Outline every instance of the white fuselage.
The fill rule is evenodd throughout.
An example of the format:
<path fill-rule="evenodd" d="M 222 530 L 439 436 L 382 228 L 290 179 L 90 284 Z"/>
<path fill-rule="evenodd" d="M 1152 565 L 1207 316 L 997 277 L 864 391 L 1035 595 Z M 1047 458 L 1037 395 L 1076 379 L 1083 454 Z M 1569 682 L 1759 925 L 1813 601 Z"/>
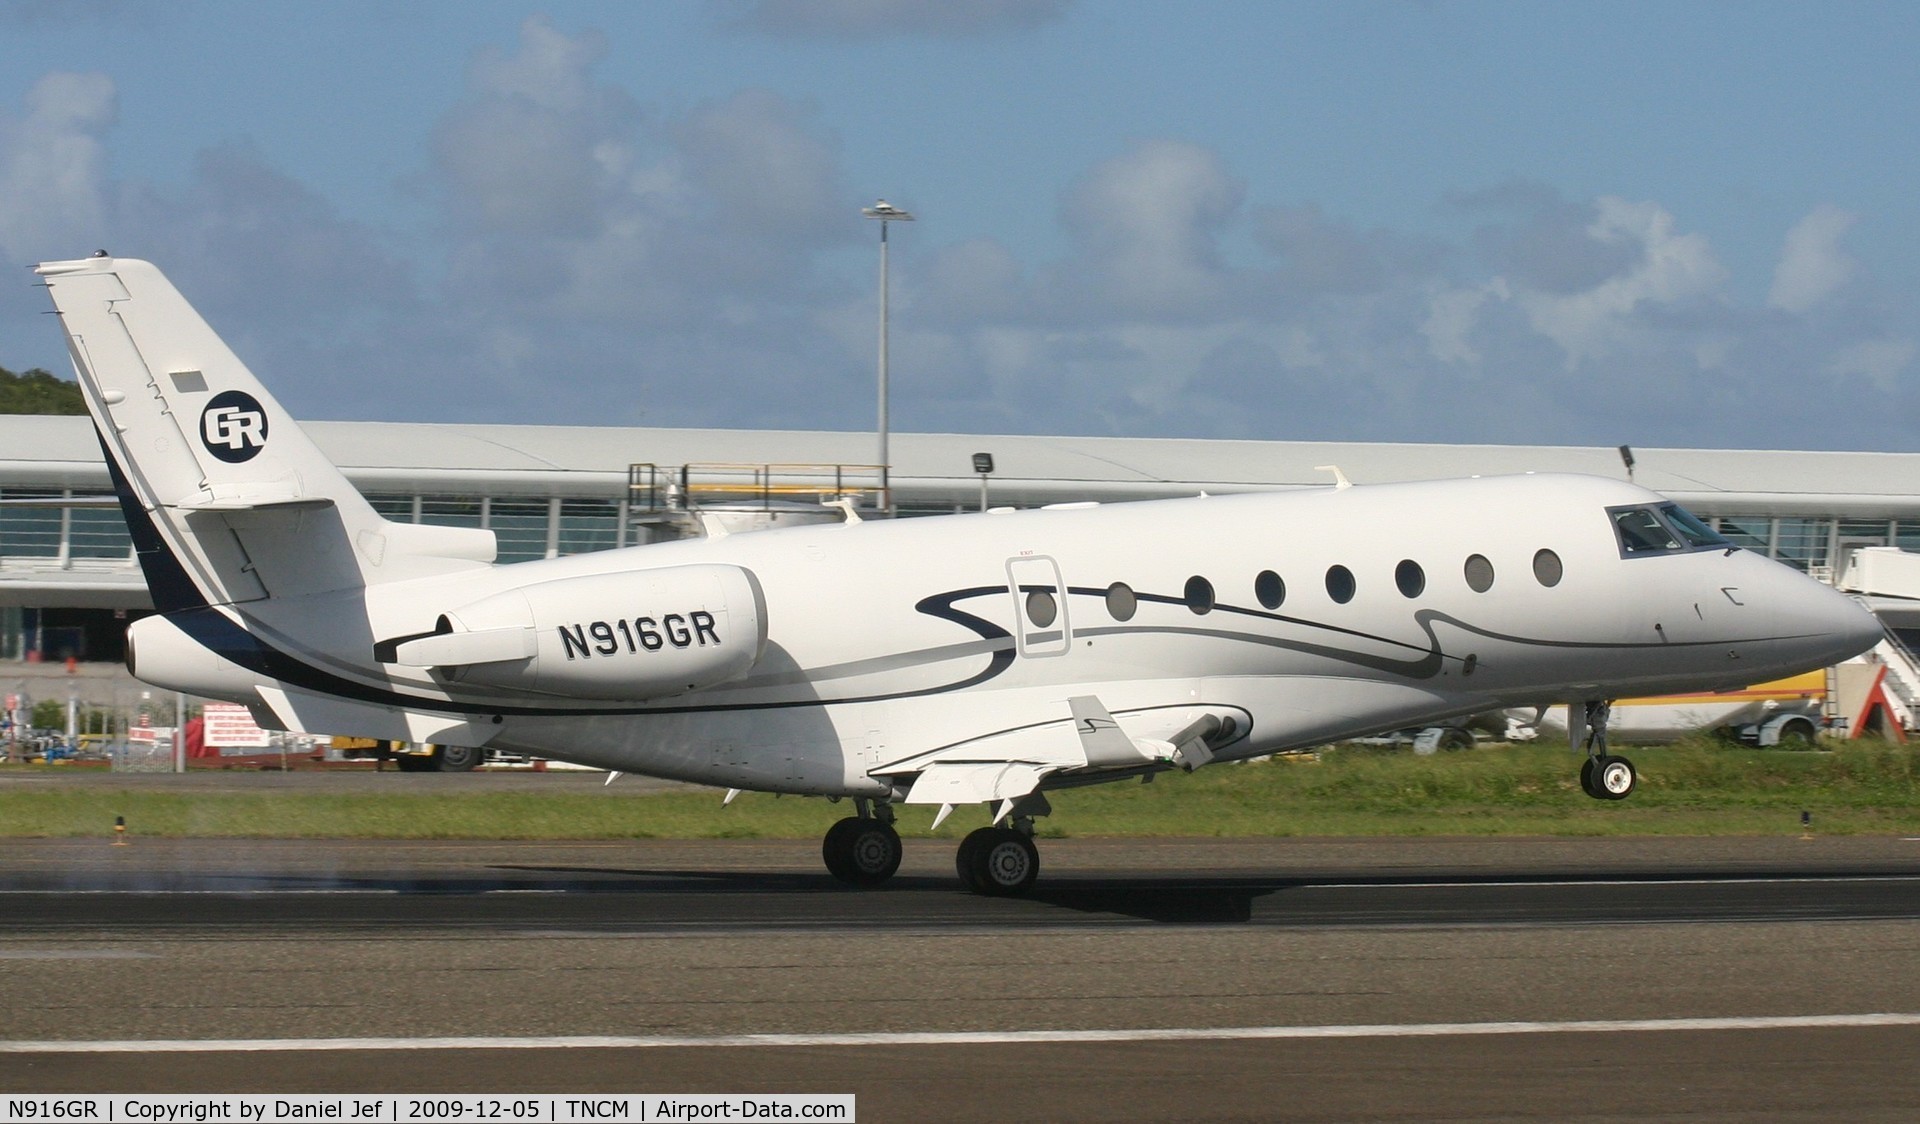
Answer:
<path fill-rule="evenodd" d="M 1094 695 L 1118 718 L 1197 705 L 1240 717 L 1243 727 L 1218 756 L 1249 756 L 1499 707 L 1743 686 L 1849 657 L 1878 629 L 1870 614 L 1805 576 L 1750 552 L 1714 548 L 1625 558 L 1606 509 L 1660 501 L 1647 490 L 1597 477 L 1519 476 L 806 527 L 657 545 L 447 575 L 314 598 L 276 599 L 218 610 L 313 672 L 278 678 L 311 690 L 361 695 L 378 704 L 465 715 L 486 732 L 485 744 L 622 770 L 746 789 L 897 797 L 896 776 L 952 747 L 1064 723 L 1070 696 Z M 634 642 L 643 618 L 655 627 L 677 606 L 624 595 L 621 576 L 698 566 L 739 567 L 757 584 L 764 642 L 744 674 L 707 688 L 629 702 L 514 686 L 514 661 L 487 665 L 487 682 L 372 659 L 376 641 L 434 632 L 441 616 L 537 585 L 558 605 L 529 626 L 541 634 L 544 685 L 563 659 L 634 668 L 676 653 Z M 188 688 L 253 702 L 236 678 Z M 167 681 L 167 671 L 143 663 L 141 675 Z M 724 643 L 755 643 L 739 628 Z"/>

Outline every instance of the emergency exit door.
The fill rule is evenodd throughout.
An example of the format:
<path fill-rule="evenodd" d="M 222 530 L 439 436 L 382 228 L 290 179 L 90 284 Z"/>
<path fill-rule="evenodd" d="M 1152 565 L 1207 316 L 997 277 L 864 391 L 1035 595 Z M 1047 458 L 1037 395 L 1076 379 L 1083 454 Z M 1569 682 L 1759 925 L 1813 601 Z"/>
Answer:
<path fill-rule="evenodd" d="M 1071 639 L 1066 590 L 1054 559 L 1043 556 L 1028 556 L 1008 560 L 1009 588 L 1014 601 L 1015 636 L 1019 655 L 1030 658 L 1062 655 L 1068 651 Z"/>

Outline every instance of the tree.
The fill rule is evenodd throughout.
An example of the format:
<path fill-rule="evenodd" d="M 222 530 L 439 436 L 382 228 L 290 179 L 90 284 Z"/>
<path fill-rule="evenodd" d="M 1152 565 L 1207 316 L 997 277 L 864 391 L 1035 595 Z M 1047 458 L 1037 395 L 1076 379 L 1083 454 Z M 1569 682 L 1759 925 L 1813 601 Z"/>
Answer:
<path fill-rule="evenodd" d="M 81 415 L 87 412 L 77 384 L 60 378 L 42 369 L 34 368 L 19 375 L 0 367 L 0 414 Z"/>

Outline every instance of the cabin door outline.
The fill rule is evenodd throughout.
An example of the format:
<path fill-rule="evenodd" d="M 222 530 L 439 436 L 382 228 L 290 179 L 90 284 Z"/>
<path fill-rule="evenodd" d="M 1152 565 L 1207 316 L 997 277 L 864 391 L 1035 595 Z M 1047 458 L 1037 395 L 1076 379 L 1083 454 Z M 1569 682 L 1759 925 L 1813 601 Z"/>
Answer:
<path fill-rule="evenodd" d="M 1067 592 L 1055 560 L 1047 556 L 1024 556 L 1008 559 L 1007 566 L 1010 594 L 1013 600 L 1014 630 L 1018 654 L 1025 658 L 1039 658 L 1063 655 L 1070 649 L 1072 636 L 1068 612 Z"/>

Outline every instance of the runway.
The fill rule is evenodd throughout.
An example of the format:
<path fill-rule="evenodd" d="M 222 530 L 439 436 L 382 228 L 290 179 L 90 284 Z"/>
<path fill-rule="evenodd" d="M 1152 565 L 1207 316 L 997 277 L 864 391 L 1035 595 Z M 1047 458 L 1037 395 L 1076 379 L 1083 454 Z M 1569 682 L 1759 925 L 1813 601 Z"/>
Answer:
<path fill-rule="evenodd" d="M 901 877 L 877 893 L 839 890 L 807 842 L 543 844 L 252 841 L 10 842 L 0 880 L 0 1039 L 0 1086 L 9 1091 L 854 1091 L 866 1120 L 1670 1119 L 1910 1119 L 1920 1112 L 1920 1082 L 1909 1063 L 1920 1029 L 1920 842 L 1896 839 L 1590 840 L 1044 840 L 1041 891 L 1026 901 L 984 900 L 959 891 L 948 844 L 912 839 Z"/>

